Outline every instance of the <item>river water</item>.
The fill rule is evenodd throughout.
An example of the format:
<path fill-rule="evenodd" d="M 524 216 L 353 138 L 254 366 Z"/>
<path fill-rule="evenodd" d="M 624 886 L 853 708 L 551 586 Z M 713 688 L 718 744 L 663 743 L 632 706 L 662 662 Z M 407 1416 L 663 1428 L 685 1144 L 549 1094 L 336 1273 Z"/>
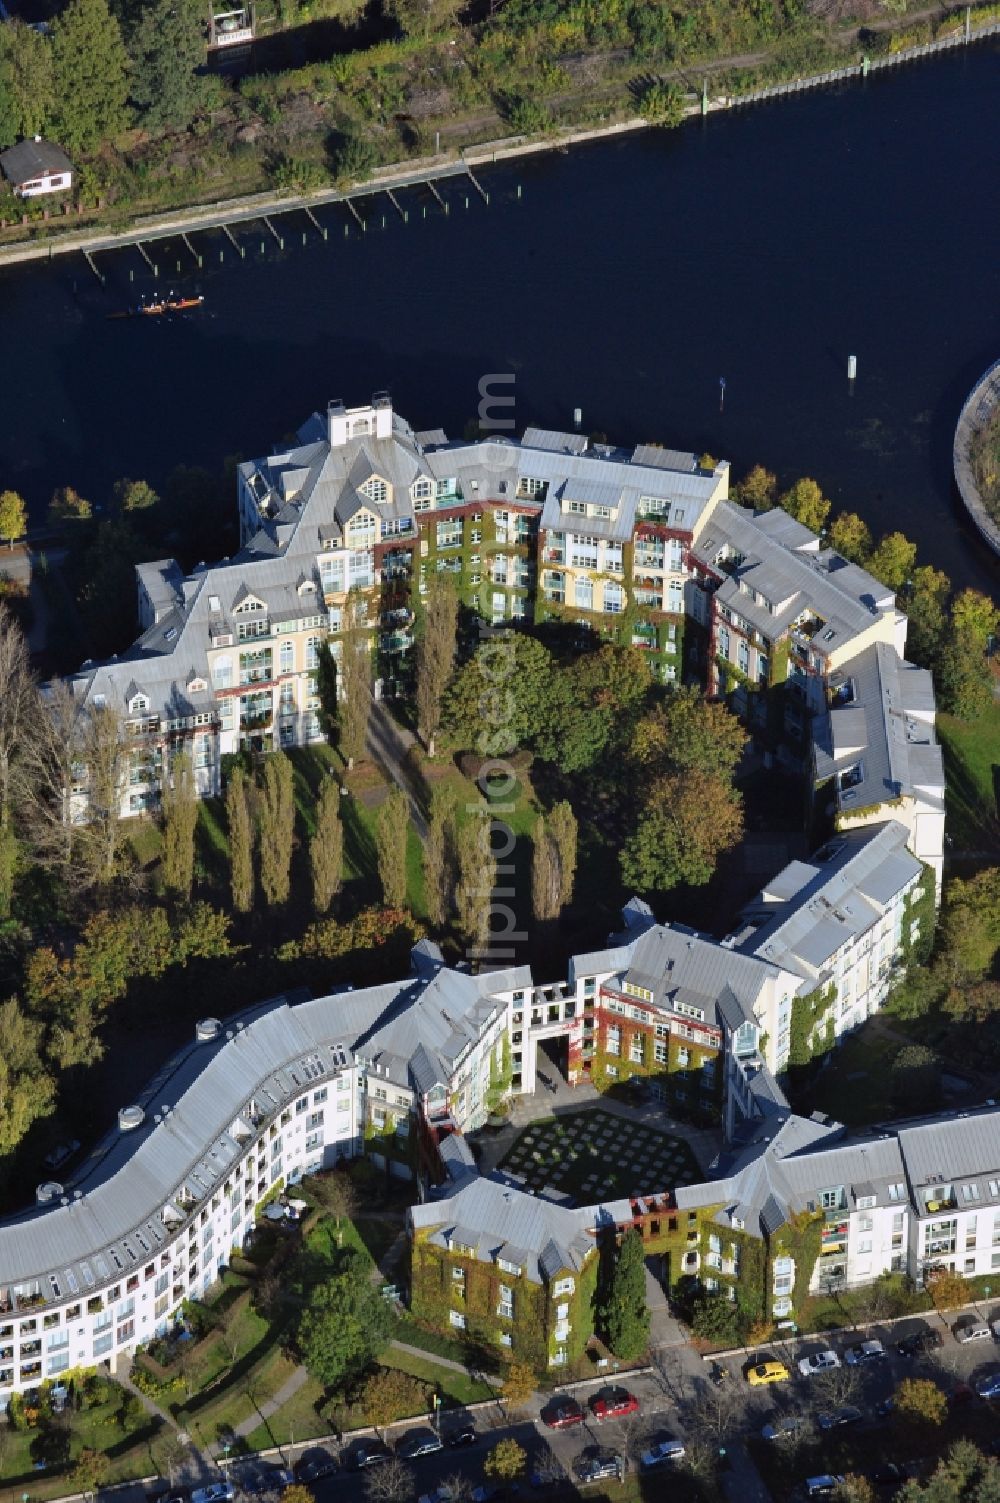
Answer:
<path fill-rule="evenodd" d="M 679 131 L 643 133 L 485 169 L 489 206 L 465 183 L 446 183 L 447 217 L 425 189 L 399 193 L 405 224 L 385 195 L 367 202 L 364 235 L 342 205 L 318 211 L 330 235 L 324 243 L 301 214 L 283 218 L 284 252 L 261 225 L 237 230 L 246 260 L 217 232 L 193 237 L 205 263 L 199 272 L 182 244 L 159 245 L 160 281 L 155 282 L 135 248 L 100 255 L 109 283 L 102 290 L 79 256 L 0 273 L 0 485 L 20 488 L 38 518 L 54 486 L 69 483 L 99 503 L 121 474 L 158 482 L 177 463 L 219 466 L 225 455 L 261 453 L 332 396 L 355 402 L 384 387 L 413 423 L 458 433 L 477 410 L 482 374 L 514 373 L 515 423 L 569 426 L 576 406 L 586 427 L 625 442 L 651 440 L 731 458 L 736 474 L 759 459 L 784 481 L 811 473 L 837 505 L 859 510 L 876 531 L 900 527 L 957 582 L 997 589 L 999 568 L 962 520 L 950 483 L 953 424 L 969 387 L 1000 351 L 1000 47 L 986 43 L 840 87 L 692 122 Z M 174 320 L 106 320 L 140 292 L 177 285 L 206 293 L 202 311 Z M 853 389 L 845 376 L 849 353 L 859 360 Z"/>

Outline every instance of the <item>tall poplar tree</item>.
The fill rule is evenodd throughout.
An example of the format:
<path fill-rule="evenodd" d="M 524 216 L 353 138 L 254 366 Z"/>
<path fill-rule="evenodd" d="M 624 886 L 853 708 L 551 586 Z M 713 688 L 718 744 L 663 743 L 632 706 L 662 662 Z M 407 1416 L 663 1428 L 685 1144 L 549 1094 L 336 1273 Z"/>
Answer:
<path fill-rule="evenodd" d="M 90 152 L 119 135 L 128 124 L 128 59 L 117 19 L 111 13 L 105 0 L 72 0 L 53 24 L 52 54 L 55 96 L 55 129 L 61 144 L 71 151 Z"/>
<path fill-rule="evenodd" d="M 432 790 L 428 821 L 428 831 L 423 854 L 424 899 L 428 917 L 433 927 L 440 929 L 447 921 L 452 911 L 455 881 L 455 828 L 454 799 L 444 788 L 436 787 Z"/>
<path fill-rule="evenodd" d="M 532 906 L 534 918 L 542 923 L 558 916 L 560 883 L 557 851 L 547 829 L 544 817 L 539 815 L 533 828 L 532 873 Z"/>
<path fill-rule="evenodd" d="M 197 821 L 198 799 L 193 766 L 190 754 L 186 752 L 176 758 L 163 785 L 161 807 L 164 826 L 164 844 L 163 873 L 166 887 L 185 901 L 191 896 L 194 872 L 194 844 Z"/>
<path fill-rule="evenodd" d="M 386 906 L 397 908 L 405 906 L 407 885 L 406 852 L 409 812 L 406 796 L 400 788 L 393 788 L 376 813 L 375 831 L 378 871 Z"/>
<path fill-rule="evenodd" d="M 364 756 L 371 705 L 371 652 L 369 635 L 365 626 L 363 600 L 353 591 L 349 595 L 343 611 L 344 626 L 341 657 L 337 688 L 339 739 L 340 749 L 349 768 Z"/>
<path fill-rule="evenodd" d="M 248 780 L 242 768 L 236 766 L 232 771 L 226 793 L 226 805 L 229 840 L 233 907 L 239 912 L 249 912 L 253 905 L 254 891 L 253 848 L 253 825 L 250 808 Z"/>
<path fill-rule="evenodd" d="M 455 897 L 458 928 L 474 959 L 484 955 L 489 946 L 491 901 L 496 879 L 496 860 L 491 847 L 491 820 L 486 813 L 477 813 L 460 825 L 457 838 L 457 877 Z"/>
<path fill-rule="evenodd" d="M 418 729 L 430 755 L 434 754 L 435 739 L 441 723 L 444 693 L 452 673 L 456 647 L 458 600 L 457 593 L 447 575 L 435 573 L 430 579 L 423 603 L 423 619 L 416 651 L 416 686 L 415 691 Z"/>
<path fill-rule="evenodd" d="M 323 781 L 316 807 L 316 828 L 311 840 L 309 853 L 315 911 L 320 915 L 327 914 L 334 898 L 340 890 L 343 873 L 343 829 L 340 816 L 340 786 L 337 778 L 328 775 Z"/>
<path fill-rule="evenodd" d="M 266 901 L 271 907 L 287 902 L 290 890 L 290 873 L 294 831 L 293 767 L 285 752 L 279 750 L 268 755 L 264 762 L 262 783 L 258 792 L 258 819 L 260 843 L 259 853 L 261 886 Z"/>
<path fill-rule="evenodd" d="M 559 888 L 558 899 L 560 908 L 564 907 L 572 900 L 577 863 L 578 824 L 570 804 L 565 800 L 555 804 L 547 820 L 547 830 L 555 849 L 558 866 Z"/>

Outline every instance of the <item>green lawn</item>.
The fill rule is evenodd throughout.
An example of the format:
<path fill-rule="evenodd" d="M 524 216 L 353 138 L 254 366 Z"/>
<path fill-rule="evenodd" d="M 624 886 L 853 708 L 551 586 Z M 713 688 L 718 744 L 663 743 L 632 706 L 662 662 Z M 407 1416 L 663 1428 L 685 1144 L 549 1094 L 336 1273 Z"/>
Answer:
<path fill-rule="evenodd" d="M 1000 704 L 994 702 L 990 712 L 976 722 L 967 722 L 943 713 L 937 716 L 936 727 L 944 749 L 946 776 L 946 811 L 947 829 L 955 852 L 984 850 L 1000 852 L 1000 812 L 998 808 L 998 790 L 1000 786 Z"/>
<path fill-rule="evenodd" d="M 250 1433 L 246 1440 L 247 1451 L 258 1451 L 275 1445 L 296 1444 L 331 1432 L 331 1423 L 324 1413 L 326 1394 L 322 1384 L 310 1377 L 293 1396 L 263 1423 Z"/>
<path fill-rule="evenodd" d="M 109 1403 L 76 1412 L 67 1411 L 70 1437 L 70 1468 L 82 1449 L 93 1449 L 109 1455 L 111 1463 L 111 1481 L 121 1481 L 156 1469 L 152 1449 L 161 1423 L 144 1413 L 139 1428 L 124 1432 L 117 1418 L 124 1391 L 112 1384 L 113 1397 Z M 55 1468 L 49 1473 L 34 1470 L 34 1448 L 38 1444 L 41 1432 L 37 1427 L 13 1430 L 4 1424 L 0 1433 L 0 1477 L 14 1495 L 21 1491 L 29 1492 L 32 1501 L 58 1497 L 67 1493 L 66 1468 Z"/>
<path fill-rule="evenodd" d="M 901 1045 L 875 1031 L 869 1023 L 851 1033 L 833 1050 L 831 1062 L 808 1084 L 808 1110 L 819 1110 L 849 1125 L 871 1122 L 893 1117 L 897 1111 L 891 1099 L 891 1064 Z"/>
<path fill-rule="evenodd" d="M 688 1184 L 698 1178 L 698 1167 L 686 1143 L 643 1124 L 635 1123 L 596 1108 L 531 1123 L 516 1139 L 500 1167 L 510 1174 L 521 1176 L 532 1190 L 555 1189 L 581 1205 L 600 1199 L 626 1195 L 639 1183 L 651 1190 Z"/>

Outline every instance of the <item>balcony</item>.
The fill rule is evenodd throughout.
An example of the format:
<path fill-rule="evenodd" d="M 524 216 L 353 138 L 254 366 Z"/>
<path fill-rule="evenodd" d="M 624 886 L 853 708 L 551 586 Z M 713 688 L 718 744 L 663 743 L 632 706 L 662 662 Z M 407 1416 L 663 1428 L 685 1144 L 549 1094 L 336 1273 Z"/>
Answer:
<path fill-rule="evenodd" d="M 239 677 L 239 685 L 242 686 L 267 683 L 271 681 L 271 668 L 259 668 L 250 670 L 241 671 Z"/>

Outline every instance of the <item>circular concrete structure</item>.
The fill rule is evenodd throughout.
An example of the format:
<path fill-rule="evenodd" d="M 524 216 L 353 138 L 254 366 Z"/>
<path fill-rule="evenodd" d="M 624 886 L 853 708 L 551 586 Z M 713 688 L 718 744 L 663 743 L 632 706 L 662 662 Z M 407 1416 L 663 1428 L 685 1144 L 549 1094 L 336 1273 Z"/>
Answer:
<path fill-rule="evenodd" d="M 1000 405 L 1000 359 L 979 380 L 964 403 L 956 428 L 953 449 L 953 466 L 955 479 L 963 504 L 980 534 L 996 554 L 1000 555 L 1000 525 L 989 516 L 980 494 L 971 463 L 970 450 L 974 436 Z"/>

